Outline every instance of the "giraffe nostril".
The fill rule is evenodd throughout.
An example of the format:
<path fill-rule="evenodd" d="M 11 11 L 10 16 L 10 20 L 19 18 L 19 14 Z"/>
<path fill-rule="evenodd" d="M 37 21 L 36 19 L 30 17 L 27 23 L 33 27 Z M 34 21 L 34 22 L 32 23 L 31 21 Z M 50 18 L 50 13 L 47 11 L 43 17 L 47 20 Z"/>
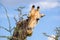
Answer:
<path fill-rule="evenodd" d="M 32 30 L 32 28 L 27 28 L 28 30 Z"/>

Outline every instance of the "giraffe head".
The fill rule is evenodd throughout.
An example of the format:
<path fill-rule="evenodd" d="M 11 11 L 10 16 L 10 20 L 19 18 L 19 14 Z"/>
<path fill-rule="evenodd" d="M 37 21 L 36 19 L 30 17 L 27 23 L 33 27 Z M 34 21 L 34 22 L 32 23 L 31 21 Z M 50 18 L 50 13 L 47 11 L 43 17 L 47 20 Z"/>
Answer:
<path fill-rule="evenodd" d="M 29 26 L 30 28 L 34 28 L 38 20 L 42 18 L 42 17 L 46 15 L 40 13 L 40 7 L 38 5 L 36 10 L 34 4 L 32 7 L 29 15 L 30 19 Z"/>
<path fill-rule="evenodd" d="M 36 10 L 35 8 L 35 5 L 33 5 L 31 9 L 29 17 L 35 19 L 33 20 L 39 19 L 45 16 L 45 15 L 40 13 L 40 7 L 38 5 Z"/>
<path fill-rule="evenodd" d="M 38 20 L 45 16 L 45 15 L 40 13 L 40 7 L 38 5 L 36 10 L 35 8 L 35 5 L 32 6 L 32 7 L 29 15 L 30 19 L 28 26 L 27 34 L 28 32 L 28 34 L 32 34 L 33 30 L 34 29 L 36 24 L 37 24 Z"/>

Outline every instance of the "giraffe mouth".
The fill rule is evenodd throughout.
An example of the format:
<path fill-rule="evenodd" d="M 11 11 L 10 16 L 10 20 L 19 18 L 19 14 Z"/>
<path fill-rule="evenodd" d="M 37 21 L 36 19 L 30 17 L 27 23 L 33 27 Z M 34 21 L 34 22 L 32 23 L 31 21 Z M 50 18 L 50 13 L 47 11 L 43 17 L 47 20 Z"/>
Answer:
<path fill-rule="evenodd" d="M 30 36 L 31 36 L 33 31 L 32 28 L 27 28 L 27 35 Z"/>

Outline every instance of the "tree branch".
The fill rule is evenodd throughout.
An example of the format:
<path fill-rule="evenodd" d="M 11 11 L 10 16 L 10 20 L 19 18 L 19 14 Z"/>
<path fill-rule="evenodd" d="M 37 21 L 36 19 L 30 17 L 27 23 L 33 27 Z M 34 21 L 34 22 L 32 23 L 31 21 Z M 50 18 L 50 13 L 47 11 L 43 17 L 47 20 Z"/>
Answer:
<path fill-rule="evenodd" d="M 14 15 L 14 19 L 17 24 L 17 20 Z"/>
<path fill-rule="evenodd" d="M 50 37 L 55 39 L 55 37 L 48 35 L 46 33 L 42 33 L 47 37 Z"/>
<path fill-rule="evenodd" d="M 11 33 L 10 29 L 11 31 L 11 25 L 9 17 L 7 11 L 6 7 L 2 4 L 0 2 L 0 4 L 5 10 L 8 21 L 9 25 L 9 29 L 10 33 Z"/>
<path fill-rule="evenodd" d="M 9 32 L 9 30 L 8 29 L 3 27 L 4 26 L 0 26 L 0 28 L 1 28 Z"/>
<path fill-rule="evenodd" d="M 14 26 L 11 30 L 11 31 L 15 29 L 15 28 Z"/>
<path fill-rule="evenodd" d="M 5 38 L 10 39 L 10 37 L 8 36 L 0 36 L 0 38 Z"/>

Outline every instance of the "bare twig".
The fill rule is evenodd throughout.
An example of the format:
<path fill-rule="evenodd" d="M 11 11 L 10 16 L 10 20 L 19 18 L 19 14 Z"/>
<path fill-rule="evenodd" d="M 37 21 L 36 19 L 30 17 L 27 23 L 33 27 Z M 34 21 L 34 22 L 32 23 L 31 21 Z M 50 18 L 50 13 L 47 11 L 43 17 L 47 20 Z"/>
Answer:
<path fill-rule="evenodd" d="M 21 39 L 19 38 L 18 38 L 10 36 L 0 36 L 0 38 L 6 38 L 10 40 L 12 38 L 17 39 Z"/>
<path fill-rule="evenodd" d="M 42 33 L 47 37 L 50 37 L 55 39 L 55 37 L 48 35 L 46 33 Z"/>
<path fill-rule="evenodd" d="M 11 30 L 11 31 L 15 29 L 15 28 L 14 26 Z"/>
<path fill-rule="evenodd" d="M 25 16 L 27 16 L 27 14 L 22 15 Z"/>
<path fill-rule="evenodd" d="M 1 28 L 9 32 L 10 31 L 6 28 L 2 26 L 0 26 L 0 28 Z"/>
<path fill-rule="evenodd" d="M 18 7 L 22 9 L 26 7 Z"/>
<path fill-rule="evenodd" d="M 19 19 L 19 21 L 22 21 L 23 20 L 23 16 L 24 16 L 26 15 L 22 15 L 22 9 L 26 7 L 18 7 L 16 10 L 20 12 L 18 15 Z"/>
<path fill-rule="evenodd" d="M 10 37 L 8 36 L 0 36 L 0 38 L 5 38 L 10 39 Z"/>
<path fill-rule="evenodd" d="M 0 4 L 5 10 L 8 21 L 9 25 L 9 31 L 11 34 L 11 30 L 10 32 L 11 28 L 11 25 L 9 17 L 7 13 L 7 10 L 4 5 L 0 3 Z"/>
<path fill-rule="evenodd" d="M 14 15 L 14 19 L 17 24 L 17 20 Z"/>

